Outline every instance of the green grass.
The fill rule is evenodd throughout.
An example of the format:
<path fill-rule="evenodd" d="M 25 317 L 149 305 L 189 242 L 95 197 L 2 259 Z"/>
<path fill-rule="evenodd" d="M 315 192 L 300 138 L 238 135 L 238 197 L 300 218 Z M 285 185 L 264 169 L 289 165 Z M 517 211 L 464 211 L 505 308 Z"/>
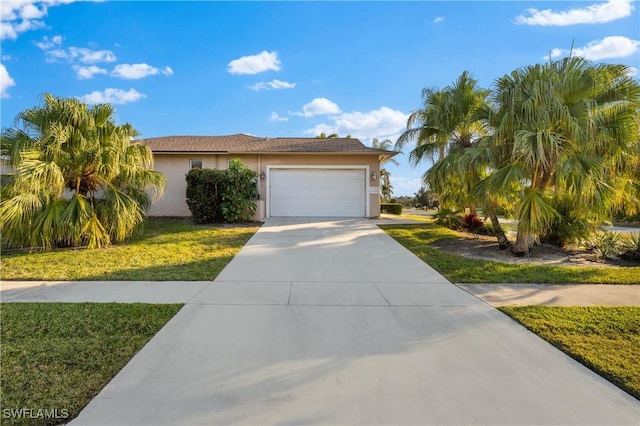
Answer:
<path fill-rule="evenodd" d="M 640 267 L 573 267 L 549 265 L 519 264 L 473 259 L 439 250 L 428 245 L 433 242 L 444 239 L 457 238 L 458 234 L 452 231 L 434 224 L 424 225 L 386 225 L 380 226 L 383 230 L 401 244 L 443 275 L 449 280 L 456 283 L 547 283 L 564 284 L 571 283 L 578 284 L 585 283 L 608 284 L 637 284 L 640 276 Z"/>
<path fill-rule="evenodd" d="M 60 249 L 43 252 L 24 252 L 4 253 L 0 261 L 3 280 L 117 280 L 186 281 L 213 280 L 257 230 L 259 226 L 229 226 L 217 228 L 198 226 L 166 220 L 150 220 L 142 237 L 127 243 L 97 250 L 78 249 Z"/>
<path fill-rule="evenodd" d="M 405 219 L 409 219 L 428 223 L 433 222 L 433 218 L 428 216 L 417 215 L 411 214 L 406 213 L 408 214 L 402 213 L 401 218 Z"/>
<path fill-rule="evenodd" d="M 525 306 L 523 307 L 502 307 L 501 310 L 550 343 L 640 400 L 640 307 L 559 307 Z"/>
<path fill-rule="evenodd" d="M 0 371 L 2 378 L 0 397 L 3 409 L 0 419 L 3 425 L 41 425 L 65 422 L 76 416 L 79 412 L 144 345 L 164 324 L 178 312 L 182 305 L 117 304 L 18 303 L 2 303 L 0 312 L 2 345 L 0 351 L 2 362 Z M 18 410 L 23 408 L 32 409 L 31 416 L 37 416 L 37 410 L 56 410 L 60 418 L 56 421 L 49 419 L 8 419 L 4 410 L 11 409 Z"/>

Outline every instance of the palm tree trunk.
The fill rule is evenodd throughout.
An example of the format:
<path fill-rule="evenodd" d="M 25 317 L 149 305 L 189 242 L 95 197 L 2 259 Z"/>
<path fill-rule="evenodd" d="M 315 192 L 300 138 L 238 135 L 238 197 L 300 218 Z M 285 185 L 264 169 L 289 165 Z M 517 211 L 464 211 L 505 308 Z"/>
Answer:
<path fill-rule="evenodd" d="M 511 246 L 500 224 L 496 214 L 492 211 L 487 213 L 491 221 L 494 233 L 497 239 L 499 246 L 500 250 L 505 250 Z"/>
<path fill-rule="evenodd" d="M 513 246 L 511 250 L 513 254 L 519 257 L 523 257 L 529 253 L 529 233 L 521 230 L 518 230 L 516 241 Z"/>

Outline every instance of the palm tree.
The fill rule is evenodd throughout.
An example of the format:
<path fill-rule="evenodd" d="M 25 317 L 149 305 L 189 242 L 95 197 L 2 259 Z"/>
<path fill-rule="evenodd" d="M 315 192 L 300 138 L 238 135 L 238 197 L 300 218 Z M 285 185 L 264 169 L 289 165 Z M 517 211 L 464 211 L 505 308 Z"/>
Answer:
<path fill-rule="evenodd" d="M 439 160 L 422 176 L 425 182 L 439 197 L 441 203 L 454 209 L 466 206 L 475 214 L 475 200 L 472 194 L 473 185 L 479 180 L 478 175 L 470 169 L 460 170 L 459 160 L 464 150 L 471 148 L 477 139 L 486 133 L 483 121 L 478 119 L 477 111 L 485 106 L 489 91 L 477 87 L 477 81 L 465 70 L 454 83 L 440 90 L 429 88 L 423 90 L 423 107 L 410 115 L 407 124 L 407 130 L 401 135 L 396 143 L 397 149 L 415 141 L 415 146 L 410 153 L 410 162 L 415 166 L 427 159 L 435 160 L 436 152 Z"/>
<path fill-rule="evenodd" d="M 14 179 L 6 189 L 6 197 L 0 204 L 0 226 L 4 245 L 18 247 L 86 246 L 93 248 L 120 242 L 133 234 L 146 219 L 145 211 L 150 205 L 151 197 L 147 191 L 160 195 L 166 180 L 162 174 L 152 170 L 153 162 L 152 153 L 147 146 L 131 141 L 138 133 L 131 124 L 115 125 L 115 110 L 111 105 L 103 104 L 90 107 L 74 98 L 63 99 L 45 93 L 43 105 L 26 110 L 19 114 L 16 120 L 22 126 L 3 130 L 1 138 L 2 156 L 7 159 L 15 171 Z"/>
<path fill-rule="evenodd" d="M 530 66 L 519 69 L 497 80 L 492 98 L 494 107 L 485 116 L 494 127 L 494 133 L 478 143 L 479 150 L 484 148 L 491 167 L 489 174 L 479 186 L 487 193 L 495 193 L 518 198 L 516 216 L 519 222 L 517 239 L 512 250 L 517 256 L 528 253 L 531 238 L 557 224 L 570 211 L 597 221 L 610 217 L 613 210 L 624 208 L 628 211 L 640 210 L 637 169 L 640 159 L 639 129 L 640 115 L 640 84 L 630 77 L 627 66 L 606 64 L 594 65 L 582 58 L 572 57 L 546 64 Z"/>
<path fill-rule="evenodd" d="M 390 181 L 391 173 L 384 168 L 380 168 L 380 192 L 382 196 L 383 201 L 388 202 L 390 201 L 393 190 L 393 186 L 392 186 Z"/>
<path fill-rule="evenodd" d="M 333 133 L 329 134 L 328 135 L 323 132 L 322 132 L 318 135 L 314 137 L 317 138 L 323 139 L 336 138 L 340 138 L 340 137 L 337 133 Z M 345 136 L 346 139 L 350 139 L 353 137 L 349 134 Z"/>
<path fill-rule="evenodd" d="M 380 189 L 383 201 L 389 201 L 391 198 L 393 187 L 390 181 L 391 174 L 386 168 L 382 167 L 380 169 Z M 392 143 L 391 140 L 387 139 L 381 141 L 377 138 L 373 138 L 372 143 L 372 148 L 390 152 Z M 383 164 L 388 161 L 389 161 L 399 167 L 399 162 L 393 158 L 389 158 L 380 163 Z"/>
<path fill-rule="evenodd" d="M 317 138 L 322 139 L 333 138 L 337 138 L 339 137 L 337 133 L 333 133 L 328 135 L 323 132 L 322 132 L 318 135 L 314 137 Z"/>
<path fill-rule="evenodd" d="M 391 140 L 387 139 L 381 141 L 377 138 L 373 138 L 372 141 L 372 148 L 381 150 L 386 151 L 391 151 L 392 144 Z M 399 166 L 399 162 L 394 158 L 391 158 L 384 160 L 382 164 L 386 163 L 385 162 L 389 161 L 397 166 Z"/>
<path fill-rule="evenodd" d="M 475 116 L 475 111 L 485 104 L 488 91 L 478 88 L 476 80 L 472 78 L 468 71 L 464 71 L 453 84 L 440 90 L 432 88 L 425 88 L 422 93 L 423 101 L 423 107 L 411 113 L 407 122 L 407 130 L 397 139 L 396 148 L 400 149 L 410 143 L 415 143 L 416 147 L 411 151 L 410 158 L 411 162 L 416 165 L 428 158 L 433 159 L 438 152 L 438 161 L 442 161 L 449 150 L 453 147 L 457 146 L 462 148 L 471 146 L 475 138 L 484 133 L 483 125 Z"/>

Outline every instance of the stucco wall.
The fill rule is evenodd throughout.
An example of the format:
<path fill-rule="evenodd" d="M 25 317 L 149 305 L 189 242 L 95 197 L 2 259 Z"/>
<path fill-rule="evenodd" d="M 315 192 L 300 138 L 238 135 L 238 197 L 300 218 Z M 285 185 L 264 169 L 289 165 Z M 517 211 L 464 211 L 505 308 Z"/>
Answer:
<path fill-rule="evenodd" d="M 167 184 L 162 198 L 154 202 L 149 212 L 149 216 L 190 216 L 191 214 L 186 203 L 186 175 L 189 170 L 190 160 L 201 160 L 203 168 L 226 169 L 228 164 L 228 160 L 232 158 L 240 158 L 243 163 L 260 174 L 267 172 L 267 166 L 290 165 L 304 166 L 319 165 L 338 165 L 369 166 L 369 191 L 370 217 L 377 217 L 380 212 L 378 188 L 380 181 L 371 179 L 371 171 L 379 177 L 379 164 L 377 155 L 306 155 L 294 154 L 290 155 L 282 154 L 240 155 L 192 154 L 154 154 L 155 169 L 165 174 L 167 178 Z M 266 196 L 266 179 L 259 179 L 259 186 L 258 191 L 263 202 Z"/>

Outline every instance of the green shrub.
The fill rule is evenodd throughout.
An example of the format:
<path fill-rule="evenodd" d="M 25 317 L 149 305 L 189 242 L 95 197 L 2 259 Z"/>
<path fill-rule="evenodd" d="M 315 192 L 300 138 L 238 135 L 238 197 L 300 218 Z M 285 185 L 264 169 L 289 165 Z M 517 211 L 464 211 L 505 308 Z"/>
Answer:
<path fill-rule="evenodd" d="M 186 177 L 187 181 L 186 199 L 194 221 L 199 224 L 210 223 L 250 221 L 256 210 L 257 189 L 256 187 L 257 173 L 247 167 L 238 159 L 231 159 L 228 170 L 198 169 L 191 169 Z"/>
<path fill-rule="evenodd" d="M 640 211 L 639 211 L 634 214 L 629 214 L 621 211 L 617 211 L 619 212 L 614 213 L 613 218 L 615 222 L 635 223 L 640 222 Z"/>
<path fill-rule="evenodd" d="M 488 223 L 484 223 L 483 227 L 480 228 L 477 232 L 477 234 L 482 235 L 491 236 L 495 236 L 495 234 L 493 226 L 489 221 Z"/>
<path fill-rule="evenodd" d="M 634 234 L 630 234 L 625 236 L 623 243 L 621 257 L 632 260 L 640 260 L 640 233 L 636 233 Z"/>
<path fill-rule="evenodd" d="M 221 206 L 223 217 L 226 222 L 233 222 L 250 221 L 255 213 L 256 209 L 257 191 L 257 173 L 247 167 L 238 159 L 232 159 L 227 170 L 227 180 L 222 192 L 222 201 Z"/>
<path fill-rule="evenodd" d="M 398 203 L 381 203 L 381 212 L 384 213 L 392 214 L 397 215 L 401 215 L 403 210 L 403 205 Z"/>
<path fill-rule="evenodd" d="M 597 227 L 588 221 L 583 219 L 569 220 L 566 218 L 562 218 L 561 220 L 551 225 L 551 227 L 544 233 L 540 237 L 540 241 L 562 247 L 588 239 L 594 232 Z"/>
<path fill-rule="evenodd" d="M 457 230 L 463 228 L 463 219 L 458 212 L 447 209 L 441 208 L 436 215 L 436 223 L 441 226 L 451 229 Z"/>
<path fill-rule="evenodd" d="M 567 200 L 558 200 L 554 207 L 560 215 L 560 219 L 551 224 L 550 228 L 540 235 L 540 241 L 562 247 L 572 244 L 576 244 L 582 241 L 588 240 L 598 230 L 598 222 L 588 218 L 592 215 L 587 211 L 581 211 L 574 206 L 573 201 Z"/>
<path fill-rule="evenodd" d="M 598 259 L 614 259 L 624 252 L 625 242 L 623 237 L 618 233 L 601 231 L 596 233 L 586 242 L 585 247 L 593 252 L 597 260 Z"/>
<path fill-rule="evenodd" d="M 205 169 L 194 168 L 188 172 L 187 177 L 186 201 L 190 210 L 194 221 L 199 224 L 208 223 L 222 222 L 223 218 L 220 206 L 222 201 L 219 189 L 222 187 L 225 176 L 225 171 L 221 170 Z"/>

